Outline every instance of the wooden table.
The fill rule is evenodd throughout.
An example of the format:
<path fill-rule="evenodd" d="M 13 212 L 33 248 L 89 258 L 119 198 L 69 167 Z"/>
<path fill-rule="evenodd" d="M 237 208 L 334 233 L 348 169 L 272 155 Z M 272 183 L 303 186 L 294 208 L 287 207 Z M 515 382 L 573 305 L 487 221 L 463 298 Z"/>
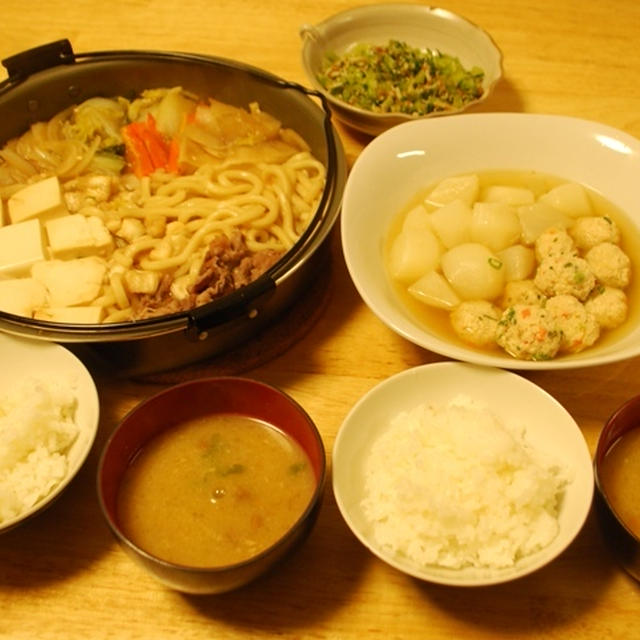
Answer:
<path fill-rule="evenodd" d="M 171 381 L 120 381 L 95 370 L 102 410 L 98 440 L 86 465 L 60 500 L 40 517 L 0 538 L 0 638 L 228 638 L 251 637 L 333 638 L 554 638 L 640 639 L 640 586 L 617 567 L 604 548 L 592 516 L 570 548 L 553 564 L 518 582 L 489 588 L 455 589 L 415 581 L 378 561 L 351 534 L 337 510 L 329 483 L 317 526 L 306 544 L 280 570 L 237 592 L 211 597 L 183 596 L 157 584 L 123 554 L 103 523 L 95 495 L 96 464 L 102 444 L 126 410 Z M 635 0 L 448 0 L 440 5 L 460 13 L 489 31 L 504 54 L 504 78 L 484 110 L 553 113 L 598 120 L 640 138 L 640 4 Z M 3 0 L 0 12 L 0 58 L 67 36 L 77 52 L 105 49 L 138 48 L 191 51 L 237 59 L 304 84 L 298 27 L 367 0 L 326 0 L 316 3 L 295 0 L 128 0 L 42 0 L 36 3 Z M 338 236 L 333 234 L 328 296 L 314 323 L 284 352 L 242 373 L 281 387 L 299 401 L 317 422 L 329 454 L 337 431 L 349 408 L 380 380 L 409 367 L 443 359 L 412 345 L 385 328 L 359 299 L 343 263 Z M 553 394 L 577 420 L 592 450 L 604 420 L 621 402 L 640 392 L 639 358 L 627 362 L 575 371 L 530 373 L 525 376 Z M 350 163 L 369 140 L 340 128 Z M 201 373 L 195 366 L 179 373 L 185 379 Z"/>

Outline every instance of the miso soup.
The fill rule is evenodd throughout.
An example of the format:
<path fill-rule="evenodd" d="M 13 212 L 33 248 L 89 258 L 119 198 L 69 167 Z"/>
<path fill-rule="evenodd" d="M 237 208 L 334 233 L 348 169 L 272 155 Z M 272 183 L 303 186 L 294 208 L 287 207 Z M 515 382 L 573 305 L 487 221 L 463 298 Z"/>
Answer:
<path fill-rule="evenodd" d="M 274 544 L 301 516 L 310 502 L 316 483 L 313 469 L 304 451 L 291 437 L 268 424 L 243 416 L 227 414 L 196 418 L 160 433 L 141 449 L 125 473 L 118 497 L 118 518 L 121 529 L 138 547 L 157 557 L 173 563 L 197 567 L 215 567 L 244 561 Z"/>
<path fill-rule="evenodd" d="M 622 521 L 636 536 L 640 539 L 640 427 L 636 427 L 622 435 L 609 450 L 605 456 L 599 472 L 602 486 L 612 507 Z"/>

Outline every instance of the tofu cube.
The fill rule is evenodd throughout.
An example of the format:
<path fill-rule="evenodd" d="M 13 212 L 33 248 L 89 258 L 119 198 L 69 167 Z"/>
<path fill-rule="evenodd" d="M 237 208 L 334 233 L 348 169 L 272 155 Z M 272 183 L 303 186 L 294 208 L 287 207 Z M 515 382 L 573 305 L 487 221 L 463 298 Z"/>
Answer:
<path fill-rule="evenodd" d="M 60 185 L 57 177 L 53 176 L 27 186 L 14 193 L 8 200 L 7 204 L 9 221 L 15 224 L 29 219 L 38 218 L 44 220 L 68 213 L 61 191 Z"/>
<path fill-rule="evenodd" d="M 43 235 L 40 223 L 37 218 L 16 224 L 11 224 L 0 227 L 0 275 L 7 276 L 27 276 L 32 264 L 46 259 Z"/>
<path fill-rule="evenodd" d="M 32 277 L 42 283 L 48 291 L 49 306 L 53 308 L 88 304 L 100 295 L 106 272 L 106 262 L 98 257 L 90 256 L 67 261 L 57 260 L 51 260 L 35 263 L 32 268 Z"/>
<path fill-rule="evenodd" d="M 52 219 L 45 223 L 51 257 L 59 259 L 69 259 L 102 254 L 112 247 L 112 237 L 101 219 L 95 216 L 87 217 L 81 214 L 73 214 Z"/>
<path fill-rule="evenodd" d="M 0 280 L 0 310 L 9 313 L 21 316 L 32 317 L 35 309 L 41 307 L 45 304 L 47 293 L 46 288 L 39 282 L 32 278 L 14 278 L 12 279 Z"/>

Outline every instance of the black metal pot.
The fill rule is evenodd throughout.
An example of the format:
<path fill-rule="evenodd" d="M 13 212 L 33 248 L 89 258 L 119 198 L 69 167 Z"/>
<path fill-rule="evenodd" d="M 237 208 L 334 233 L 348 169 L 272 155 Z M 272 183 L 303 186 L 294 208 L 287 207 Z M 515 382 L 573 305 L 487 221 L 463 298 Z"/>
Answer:
<path fill-rule="evenodd" d="M 170 369 L 213 356 L 238 346 L 274 320 L 292 303 L 314 275 L 324 242 L 338 216 L 347 171 L 344 151 L 331 121 L 328 106 L 320 94 L 256 68 L 230 60 L 186 53 L 127 50 L 76 54 L 66 39 L 15 55 L 2 61 L 9 77 L 0 84 L 0 144 L 24 132 L 34 122 L 46 120 L 67 107 L 94 96 L 134 96 L 144 89 L 179 85 L 200 95 L 212 96 L 223 102 L 243 107 L 254 101 L 284 124 L 300 133 L 310 146 L 313 153 L 327 168 L 327 181 L 317 212 L 307 229 L 291 250 L 257 280 L 231 294 L 189 311 L 139 321 L 96 325 L 64 324 L 33 320 L 0 311 L 0 330 L 18 335 L 67 343 L 90 344 L 101 356 L 116 362 L 119 370 L 133 375 Z"/>

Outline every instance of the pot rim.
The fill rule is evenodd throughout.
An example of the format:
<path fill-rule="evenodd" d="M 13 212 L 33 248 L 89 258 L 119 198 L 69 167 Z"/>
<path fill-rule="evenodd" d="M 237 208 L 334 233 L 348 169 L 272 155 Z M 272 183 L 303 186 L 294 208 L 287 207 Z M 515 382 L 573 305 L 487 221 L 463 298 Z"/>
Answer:
<path fill-rule="evenodd" d="M 321 93 L 248 64 L 222 57 L 175 51 L 125 49 L 74 53 L 69 40 L 63 39 L 22 52 L 1 61 L 9 76 L 0 83 L 0 98 L 25 83 L 62 66 L 74 67 L 114 62 L 140 62 L 178 63 L 236 70 L 265 85 L 302 95 L 309 105 L 322 113 L 322 126 L 326 155 L 326 183 L 316 211 L 310 223 L 291 249 L 279 260 L 256 280 L 231 293 L 193 309 L 141 320 L 104 324 L 59 323 L 33 319 L 0 311 L 0 330 L 16 335 L 70 343 L 87 342 L 104 342 L 153 337 L 183 330 L 190 340 L 205 340 L 210 329 L 240 318 L 253 317 L 261 306 L 268 301 L 277 286 L 306 263 L 328 235 L 338 214 L 346 175 L 346 161 L 341 142 L 333 125 L 327 100 Z M 311 98 L 319 100 L 319 107 Z"/>

